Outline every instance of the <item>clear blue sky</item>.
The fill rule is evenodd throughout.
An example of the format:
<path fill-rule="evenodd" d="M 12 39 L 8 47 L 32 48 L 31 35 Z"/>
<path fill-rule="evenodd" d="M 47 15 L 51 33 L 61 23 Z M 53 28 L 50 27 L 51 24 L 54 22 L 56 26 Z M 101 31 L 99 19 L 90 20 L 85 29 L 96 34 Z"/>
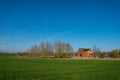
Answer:
<path fill-rule="evenodd" d="M 48 41 L 52 42 L 57 41 L 62 41 L 71 43 L 72 44 L 76 52 L 77 49 L 81 47 L 86 48 L 91 48 L 95 45 L 99 47 L 101 51 L 109 51 L 115 49 L 120 49 L 120 1 L 118 0 L 0 0 L 0 51 L 14 51 L 12 52 L 20 51 L 24 51 L 34 44 L 38 44 L 42 41 Z"/>

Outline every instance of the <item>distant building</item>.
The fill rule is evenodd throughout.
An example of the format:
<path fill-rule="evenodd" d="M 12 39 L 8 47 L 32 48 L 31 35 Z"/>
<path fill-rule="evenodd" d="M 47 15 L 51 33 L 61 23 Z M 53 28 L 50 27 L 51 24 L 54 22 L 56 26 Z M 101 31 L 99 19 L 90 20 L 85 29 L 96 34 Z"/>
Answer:
<path fill-rule="evenodd" d="M 89 49 L 79 48 L 77 54 L 78 58 L 79 57 L 92 58 L 94 58 L 94 54 L 92 50 L 93 49 L 87 48 Z"/>

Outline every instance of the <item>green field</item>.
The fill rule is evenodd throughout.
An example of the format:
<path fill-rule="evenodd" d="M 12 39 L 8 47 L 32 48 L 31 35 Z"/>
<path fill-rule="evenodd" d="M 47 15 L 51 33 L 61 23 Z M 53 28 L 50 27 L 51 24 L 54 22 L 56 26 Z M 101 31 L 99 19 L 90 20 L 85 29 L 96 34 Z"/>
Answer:
<path fill-rule="evenodd" d="M 120 61 L 116 61 L 102 60 L 76 60 L 58 59 L 33 59 L 17 58 L 13 55 L 7 54 L 0 54 L 0 80 L 120 80 Z"/>

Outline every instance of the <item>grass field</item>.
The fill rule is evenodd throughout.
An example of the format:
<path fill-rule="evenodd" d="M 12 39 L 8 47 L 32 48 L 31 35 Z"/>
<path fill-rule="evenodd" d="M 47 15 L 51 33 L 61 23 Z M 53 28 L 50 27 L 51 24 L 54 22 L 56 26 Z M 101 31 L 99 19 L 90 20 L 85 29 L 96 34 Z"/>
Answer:
<path fill-rule="evenodd" d="M 0 54 L 0 80 L 120 80 L 120 61 L 99 60 L 74 60 L 56 59 L 33 59 L 17 58 L 13 55 L 7 54 Z"/>

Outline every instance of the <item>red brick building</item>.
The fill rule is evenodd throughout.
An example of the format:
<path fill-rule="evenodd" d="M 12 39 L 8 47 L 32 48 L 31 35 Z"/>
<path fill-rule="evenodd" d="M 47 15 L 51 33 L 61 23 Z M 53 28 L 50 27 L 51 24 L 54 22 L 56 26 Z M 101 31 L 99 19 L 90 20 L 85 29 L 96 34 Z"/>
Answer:
<path fill-rule="evenodd" d="M 90 58 L 94 58 L 94 54 L 92 50 L 93 49 L 87 48 L 89 49 L 79 48 L 77 54 L 78 57 L 83 57 Z"/>

